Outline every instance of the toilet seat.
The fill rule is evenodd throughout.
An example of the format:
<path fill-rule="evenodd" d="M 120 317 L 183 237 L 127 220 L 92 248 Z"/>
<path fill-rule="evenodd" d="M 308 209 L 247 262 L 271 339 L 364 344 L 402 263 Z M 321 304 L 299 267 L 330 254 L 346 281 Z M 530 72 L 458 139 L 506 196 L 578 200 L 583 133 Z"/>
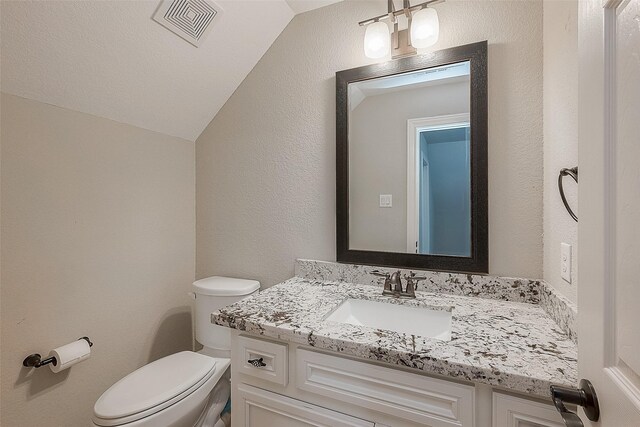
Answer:
<path fill-rule="evenodd" d="M 189 351 L 184 351 L 163 358 L 144 366 L 128 375 L 109 388 L 97 401 L 94 408 L 94 423 L 99 426 L 109 427 L 130 423 L 154 414 L 180 401 L 194 392 L 210 379 L 216 371 L 216 359 Z"/>

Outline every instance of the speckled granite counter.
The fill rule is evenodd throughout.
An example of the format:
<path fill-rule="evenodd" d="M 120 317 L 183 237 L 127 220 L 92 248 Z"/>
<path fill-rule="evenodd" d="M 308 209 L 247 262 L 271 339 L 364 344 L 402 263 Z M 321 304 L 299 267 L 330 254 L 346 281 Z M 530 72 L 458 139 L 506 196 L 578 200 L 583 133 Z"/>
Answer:
<path fill-rule="evenodd" d="M 244 331 L 248 333 L 292 342 L 349 355 L 408 367 L 431 373 L 463 379 L 548 398 L 550 383 L 575 386 L 577 382 L 577 347 L 539 305 L 437 293 L 419 292 L 415 301 L 382 296 L 380 287 L 342 282 L 319 281 L 295 277 L 212 314 L 212 323 Z M 366 299 L 413 306 L 429 306 L 452 307 L 452 329 L 450 342 L 384 330 L 324 321 L 325 317 L 347 298 Z"/>
<path fill-rule="evenodd" d="M 416 290 L 440 294 L 470 296 L 534 304 L 539 304 L 570 338 L 577 342 L 576 320 L 578 307 L 542 280 L 475 274 L 471 274 L 410 269 L 402 269 L 367 265 L 345 264 L 325 261 L 298 259 L 295 264 L 295 276 L 317 281 L 336 281 L 378 286 L 382 286 L 382 280 L 372 272 L 392 273 L 399 270 L 404 277 L 413 271 L 428 279 L 417 284 Z"/>

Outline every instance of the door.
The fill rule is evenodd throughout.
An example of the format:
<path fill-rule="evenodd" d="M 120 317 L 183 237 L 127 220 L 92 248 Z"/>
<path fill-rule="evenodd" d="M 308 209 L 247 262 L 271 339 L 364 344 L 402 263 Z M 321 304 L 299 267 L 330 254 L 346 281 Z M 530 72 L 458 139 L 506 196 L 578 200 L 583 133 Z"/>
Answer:
<path fill-rule="evenodd" d="M 303 427 L 307 426 L 322 427 L 374 427 L 373 423 L 330 410 L 245 384 L 238 385 L 239 402 L 244 406 L 243 410 L 234 412 L 234 414 L 239 414 L 241 419 L 234 422 L 234 426 L 251 427 Z"/>
<path fill-rule="evenodd" d="M 579 333 L 579 375 L 592 381 L 599 399 L 601 414 L 599 423 L 588 421 L 583 411 L 579 412 L 585 426 L 626 427 L 640 427 L 640 0 L 609 1 L 595 0 L 580 0 L 579 5 L 579 53 L 580 61 L 579 92 L 579 164 L 580 170 L 578 238 L 580 246 L 579 271 L 580 278 L 578 323 Z"/>

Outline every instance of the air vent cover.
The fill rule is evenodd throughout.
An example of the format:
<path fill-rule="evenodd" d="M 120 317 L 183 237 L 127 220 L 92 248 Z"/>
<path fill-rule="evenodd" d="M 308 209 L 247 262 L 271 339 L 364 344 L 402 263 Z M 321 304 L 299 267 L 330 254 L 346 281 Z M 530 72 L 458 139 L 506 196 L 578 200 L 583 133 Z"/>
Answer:
<path fill-rule="evenodd" d="M 223 11 L 221 7 L 212 1 L 208 0 L 163 0 L 153 17 L 154 20 L 193 45 L 199 47 L 213 26 L 214 19 L 219 17 Z"/>

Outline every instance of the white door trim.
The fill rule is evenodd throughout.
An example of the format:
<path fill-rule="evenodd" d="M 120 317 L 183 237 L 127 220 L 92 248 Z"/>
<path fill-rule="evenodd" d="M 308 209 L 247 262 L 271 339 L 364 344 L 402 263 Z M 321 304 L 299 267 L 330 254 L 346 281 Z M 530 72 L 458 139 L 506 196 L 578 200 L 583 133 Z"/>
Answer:
<path fill-rule="evenodd" d="M 428 130 L 439 130 L 470 126 L 470 113 L 462 113 L 421 118 L 407 119 L 407 253 L 417 253 L 416 243 L 419 239 L 419 187 L 418 183 L 419 177 L 419 158 L 418 154 L 419 146 L 419 133 Z"/>

